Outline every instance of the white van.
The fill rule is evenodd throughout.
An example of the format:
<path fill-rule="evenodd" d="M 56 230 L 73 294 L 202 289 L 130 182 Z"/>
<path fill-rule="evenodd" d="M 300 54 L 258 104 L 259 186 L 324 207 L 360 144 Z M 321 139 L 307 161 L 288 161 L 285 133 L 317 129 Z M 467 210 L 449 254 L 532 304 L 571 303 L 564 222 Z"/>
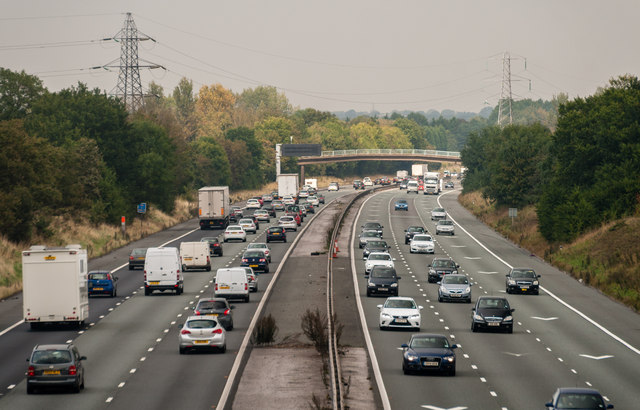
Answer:
<path fill-rule="evenodd" d="M 419 186 L 417 181 L 408 181 L 407 186 L 407 193 L 414 192 L 417 194 L 418 194 L 418 188 Z"/>
<path fill-rule="evenodd" d="M 148 248 L 145 261 L 144 272 L 145 295 L 150 295 L 155 290 L 165 291 L 166 290 L 172 290 L 178 295 L 183 294 L 183 277 L 181 271 L 180 259 L 177 247 L 159 247 L 157 248 Z"/>
<path fill-rule="evenodd" d="M 246 302 L 249 302 L 249 286 L 245 269 L 244 267 L 233 267 L 231 268 L 221 268 L 217 270 L 215 280 L 215 288 L 214 286 L 215 297 L 223 297 L 229 299 L 242 299 Z"/>
<path fill-rule="evenodd" d="M 190 269 L 203 269 L 207 271 L 211 271 L 210 250 L 209 242 L 181 242 L 180 247 L 180 256 L 182 269 L 183 273 Z"/>

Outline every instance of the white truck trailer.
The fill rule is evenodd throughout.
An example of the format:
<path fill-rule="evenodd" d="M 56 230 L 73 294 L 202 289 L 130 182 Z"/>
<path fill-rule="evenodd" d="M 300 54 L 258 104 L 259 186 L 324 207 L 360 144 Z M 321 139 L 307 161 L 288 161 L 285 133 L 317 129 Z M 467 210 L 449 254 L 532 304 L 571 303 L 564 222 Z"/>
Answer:
<path fill-rule="evenodd" d="M 87 251 L 79 245 L 74 244 L 63 247 L 54 247 L 50 248 L 40 245 L 35 245 L 22 252 L 23 300 L 23 313 L 25 322 L 30 323 L 32 330 L 46 323 L 54 324 L 71 323 L 82 326 L 89 316 Z"/>
<path fill-rule="evenodd" d="M 277 176 L 278 189 L 278 193 L 279 197 L 289 196 L 296 197 L 298 192 L 298 174 L 281 174 Z"/>
<path fill-rule="evenodd" d="M 437 195 L 441 192 L 442 187 L 441 186 L 441 180 L 439 172 L 425 172 L 424 177 L 424 195 L 430 194 Z"/>
<path fill-rule="evenodd" d="M 229 225 L 230 201 L 229 190 L 228 186 L 211 186 L 200 188 L 198 192 L 199 208 L 198 216 L 201 230 L 207 229 L 218 228 L 224 229 Z"/>
<path fill-rule="evenodd" d="M 406 170 L 398 170 L 396 174 L 396 178 L 399 180 L 402 180 L 408 177 L 409 175 L 408 171 Z"/>
<path fill-rule="evenodd" d="M 317 185 L 317 179 L 315 178 L 305 178 L 304 183 L 305 186 L 309 186 L 317 190 L 318 186 Z"/>
<path fill-rule="evenodd" d="M 411 172 L 411 176 L 416 177 L 420 177 L 424 175 L 427 172 L 428 168 L 427 164 L 412 164 Z"/>

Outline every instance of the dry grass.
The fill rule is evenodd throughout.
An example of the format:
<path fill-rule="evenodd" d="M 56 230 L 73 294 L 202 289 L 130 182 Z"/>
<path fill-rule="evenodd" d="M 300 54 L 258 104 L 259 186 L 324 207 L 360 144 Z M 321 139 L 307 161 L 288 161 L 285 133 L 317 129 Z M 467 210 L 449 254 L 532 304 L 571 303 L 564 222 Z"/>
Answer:
<path fill-rule="evenodd" d="M 518 210 L 518 217 L 511 221 L 508 215 L 508 208 L 499 208 L 485 199 L 477 191 L 459 196 L 459 202 L 483 222 L 515 243 L 585 283 L 598 289 L 609 296 L 635 309 L 640 310 L 640 238 L 640 217 L 632 217 L 612 222 L 590 231 L 568 244 L 550 244 L 538 233 L 538 219 L 534 206 L 529 206 Z"/>

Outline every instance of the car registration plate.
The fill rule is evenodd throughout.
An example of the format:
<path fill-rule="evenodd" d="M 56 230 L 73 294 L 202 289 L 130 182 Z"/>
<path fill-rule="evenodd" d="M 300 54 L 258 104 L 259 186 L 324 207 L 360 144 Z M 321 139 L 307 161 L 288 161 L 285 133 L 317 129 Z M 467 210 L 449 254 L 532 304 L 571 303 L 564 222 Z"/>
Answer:
<path fill-rule="evenodd" d="M 275 236 L 279 236 L 281 234 L 277 232 L 276 232 L 272 234 Z"/>
<path fill-rule="evenodd" d="M 528 289 L 528 287 L 523 287 L 522 286 L 521 291 L 527 291 Z"/>
<path fill-rule="evenodd" d="M 209 313 L 205 315 L 209 316 L 216 317 L 219 315 L 215 313 Z"/>
<path fill-rule="evenodd" d="M 206 340 L 196 340 L 195 339 L 194 344 L 207 344 L 210 343 Z"/>
<path fill-rule="evenodd" d="M 430 367 L 436 367 L 440 364 L 438 362 L 434 361 L 423 361 L 423 366 Z"/>
<path fill-rule="evenodd" d="M 458 294 L 452 294 L 449 296 L 454 297 L 459 297 L 462 295 Z"/>
<path fill-rule="evenodd" d="M 398 318 L 394 320 L 396 321 L 394 322 L 399 323 L 407 323 L 407 319 L 402 318 Z"/>
<path fill-rule="evenodd" d="M 160 282 L 158 281 L 152 281 L 148 283 L 150 283 L 150 285 L 159 285 Z"/>
<path fill-rule="evenodd" d="M 385 292 L 389 290 L 390 289 L 384 288 L 378 288 L 378 291 L 382 291 Z"/>
<path fill-rule="evenodd" d="M 249 266 L 252 268 L 256 268 L 259 266 L 256 264 L 254 264 Z"/>
<path fill-rule="evenodd" d="M 60 375 L 60 370 L 43 370 L 43 374 L 46 375 Z"/>
<path fill-rule="evenodd" d="M 229 286 L 221 286 L 218 288 L 223 289 L 229 289 Z"/>
<path fill-rule="evenodd" d="M 501 324 L 498 322 L 488 322 L 487 325 L 490 326 L 498 326 Z"/>
<path fill-rule="evenodd" d="M 95 287 L 93 288 L 92 289 L 92 290 L 96 291 L 100 291 L 105 289 L 101 287 Z"/>
<path fill-rule="evenodd" d="M 193 259 L 192 257 L 184 257 L 184 260 L 189 261 Z"/>

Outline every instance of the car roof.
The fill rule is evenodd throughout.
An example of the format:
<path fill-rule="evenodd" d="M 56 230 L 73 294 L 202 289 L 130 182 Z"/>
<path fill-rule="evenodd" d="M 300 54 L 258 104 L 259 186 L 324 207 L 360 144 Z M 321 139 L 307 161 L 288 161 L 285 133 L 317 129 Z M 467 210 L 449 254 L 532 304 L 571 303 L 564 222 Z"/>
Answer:
<path fill-rule="evenodd" d="M 369 255 L 369 256 L 374 255 L 386 255 L 391 256 L 390 253 L 386 252 L 371 252 Z"/>
<path fill-rule="evenodd" d="M 91 270 L 93 271 L 89 271 L 88 274 L 92 274 L 101 273 L 99 274 L 106 273 L 112 273 L 108 270 Z"/>
<path fill-rule="evenodd" d="M 33 350 L 70 350 L 73 346 L 73 344 L 39 344 L 41 345 L 36 345 Z"/>
<path fill-rule="evenodd" d="M 415 301 L 412 297 L 394 296 L 396 297 L 388 297 L 386 300 L 386 301 L 391 300 L 408 300 L 416 302 Z"/>

